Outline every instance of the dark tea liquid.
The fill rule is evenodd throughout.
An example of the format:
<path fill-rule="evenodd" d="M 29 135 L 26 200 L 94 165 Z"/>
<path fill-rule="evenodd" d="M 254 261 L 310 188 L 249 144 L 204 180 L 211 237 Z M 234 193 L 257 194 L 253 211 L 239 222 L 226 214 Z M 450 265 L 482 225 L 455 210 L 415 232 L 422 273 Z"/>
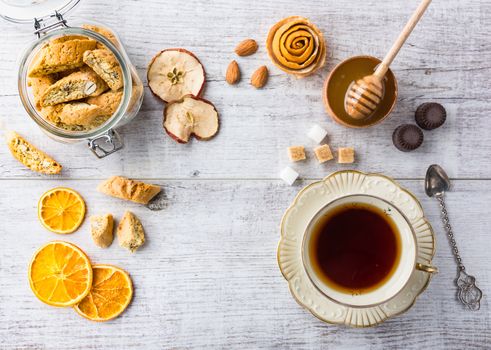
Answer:
<path fill-rule="evenodd" d="M 312 234 L 309 246 L 309 254 L 314 271 L 321 281 L 332 288 L 349 293 L 356 293 L 367 292 L 378 287 L 391 277 L 399 262 L 400 250 L 400 239 L 396 226 L 389 214 L 376 207 L 366 204 L 357 204 L 339 206 L 320 218 L 313 228 Z"/>

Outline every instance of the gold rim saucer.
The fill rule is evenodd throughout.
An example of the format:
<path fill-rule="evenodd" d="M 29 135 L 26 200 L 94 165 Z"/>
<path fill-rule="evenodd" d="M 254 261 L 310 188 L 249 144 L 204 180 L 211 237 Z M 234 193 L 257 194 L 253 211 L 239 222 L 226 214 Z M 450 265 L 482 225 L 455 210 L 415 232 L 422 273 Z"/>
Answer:
<path fill-rule="evenodd" d="M 430 266 L 435 252 L 435 236 L 419 202 L 415 196 L 388 177 L 378 174 L 369 174 L 357 171 L 349 170 L 332 173 L 323 180 L 312 183 L 301 190 L 283 216 L 280 229 L 281 237 L 278 245 L 277 258 L 279 267 L 284 277 L 288 283 L 291 294 L 298 303 L 322 321 L 333 324 L 341 324 L 352 327 L 371 327 L 403 313 L 410 309 L 418 297 L 427 288 L 432 274 L 418 270 L 414 271 L 405 287 L 394 297 L 383 303 L 367 307 L 356 307 L 340 304 L 328 298 L 317 289 L 309 278 L 302 262 L 302 243 L 305 230 L 312 217 L 323 207 L 334 200 L 350 195 L 371 195 L 386 200 L 403 213 L 412 227 L 416 237 L 417 253 L 416 263 Z"/>

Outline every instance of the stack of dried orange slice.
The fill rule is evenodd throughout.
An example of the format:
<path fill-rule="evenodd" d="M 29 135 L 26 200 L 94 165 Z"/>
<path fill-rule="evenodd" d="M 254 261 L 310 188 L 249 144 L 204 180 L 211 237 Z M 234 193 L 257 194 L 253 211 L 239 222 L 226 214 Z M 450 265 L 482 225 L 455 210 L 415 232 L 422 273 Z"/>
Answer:
<path fill-rule="evenodd" d="M 107 321 L 116 317 L 122 313 L 130 303 L 133 293 L 132 283 L 128 273 L 118 267 L 107 265 L 92 265 L 86 254 L 79 248 L 71 243 L 60 241 L 54 241 L 46 244 L 35 253 L 30 264 L 28 275 L 30 286 L 35 295 L 43 302 L 49 305 L 60 307 L 72 306 L 81 316 L 94 321 Z"/>

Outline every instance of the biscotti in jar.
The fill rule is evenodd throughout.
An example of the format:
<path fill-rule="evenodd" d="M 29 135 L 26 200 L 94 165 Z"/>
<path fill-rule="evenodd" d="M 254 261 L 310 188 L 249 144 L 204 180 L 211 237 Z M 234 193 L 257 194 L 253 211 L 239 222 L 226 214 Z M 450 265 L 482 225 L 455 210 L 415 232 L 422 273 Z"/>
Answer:
<path fill-rule="evenodd" d="M 58 141 L 69 143 L 88 141 L 89 148 L 100 158 L 123 148 L 123 141 L 116 129 L 133 119 L 139 111 L 143 98 L 143 85 L 125 50 L 123 43 L 117 33 L 111 28 L 103 24 L 90 21 L 70 21 L 70 27 L 63 15 L 79 2 L 67 0 L 42 4 L 35 2 L 28 6 L 10 4 L 0 8 L 0 15 L 5 18 L 14 22 L 32 22 L 37 39 L 27 47 L 20 60 L 18 79 L 19 94 L 23 105 L 31 119 L 48 135 Z"/>

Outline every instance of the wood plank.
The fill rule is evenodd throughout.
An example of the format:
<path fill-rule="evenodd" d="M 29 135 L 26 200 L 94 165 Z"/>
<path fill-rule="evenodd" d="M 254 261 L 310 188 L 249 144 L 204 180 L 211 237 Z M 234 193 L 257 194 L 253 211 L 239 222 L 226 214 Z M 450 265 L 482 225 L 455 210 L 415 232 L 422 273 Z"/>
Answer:
<path fill-rule="evenodd" d="M 118 219 L 126 209 L 132 210 L 141 218 L 147 233 L 148 243 L 133 256 L 114 243 L 107 251 L 95 247 L 89 237 L 87 223 L 76 233 L 61 237 L 45 231 L 36 219 L 36 202 L 44 191 L 61 183 L 56 181 L 2 180 L 0 184 L 3 221 L 0 230 L 3 241 L 0 257 L 0 347 L 8 349 L 111 349 L 148 348 L 225 349 L 235 348 L 254 349 L 270 348 L 285 349 L 357 348 L 384 349 L 393 348 L 416 349 L 486 349 L 491 341 L 491 316 L 488 296 L 491 283 L 488 207 L 491 200 L 491 181 L 456 181 L 454 191 L 448 195 L 448 207 L 462 255 L 468 271 L 476 275 L 485 295 L 481 311 L 471 312 L 463 309 L 456 301 L 453 280 L 456 270 L 439 218 L 437 203 L 425 196 L 422 181 L 402 181 L 403 185 L 419 196 L 437 235 L 437 254 L 434 262 L 440 269 L 427 290 L 408 313 L 371 329 L 351 329 L 323 324 L 295 303 L 277 267 L 275 252 L 279 235 L 278 226 L 283 212 L 303 183 L 291 188 L 276 181 L 158 181 L 166 192 L 167 208 L 161 212 L 152 212 L 139 206 L 107 197 L 95 191 L 97 180 L 66 181 L 62 183 L 79 191 L 87 201 L 89 214 L 112 212 Z M 28 261 L 37 247 L 52 239 L 65 239 L 83 247 L 94 262 L 117 264 L 130 272 L 135 284 L 135 297 L 129 309 L 120 318 L 105 324 L 92 323 L 81 318 L 70 309 L 59 309 L 47 306 L 38 301 L 30 291 L 26 277 Z"/>
<path fill-rule="evenodd" d="M 491 71 L 491 46 L 487 38 L 491 25 L 485 15 L 491 11 L 491 4 L 484 0 L 464 4 L 459 1 L 434 2 L 392 67 L 399 79 L 400 100 L 392 118 L 381 125 L 368 130 L 350 130 L 337 125 L 329 119 L 324 110 L 320 93 L 325 75 L 342 59 L 358 54 L 383 55 L 417 2 L 389 2 L 381 13 L 377 0 L 358 2 L 345 0 L 326 2 L 318 0 L 301 1 L 281 0 L 269 3 L 242 0 L 232 2 L 221 0 L 210 3 L 199 1 L 169 1 L 165 4 L 156 0 L 120 2 L 113 0 L 103 2 L 85 1 L 72 13 L 74 18 L 94 18 L 117 28 L 142 79 L 150 58 L 162 48 L 180 46 L 193 50 L 206 66 L 208 81 L 205 96 L 215 103 L 221 115 L 222 128 L 218 136 L 210 142 L 194 142 L 184 146 L 176 144 L 161 131 L 163 104 L 146 91 L 145 102 L 137 119 L 121 130 L 126 142 L 126 150 L 100 162 L 85 149 L 85 144 L 66 146 L 51 141 L 28 119 L 18 100 L 16 82 L 16 57 L 11 52 L 20 52 L 32 38 L 30 25 L 20 26 L 0 21 L 0 29 L 5 34 L 0 55 L 0 98 L 1 120 L 6 127 L 20 130 L 66 165 L 65 178 L 100 178 L 109 173 L 125 173 L 144 178 L 276 178 L 279 171 L 288 164 L 285 148 L 294 143 L 312 146 L 304 135 L 313 123 L 319 123 L 329 131 L 329 141 L 334 148 L 348 145 L 356 147 L 358 157 L 357 168 L 370 171 L 382 171 L 398 178 L 422 178 L 426 165 L 441 161 L 455 178 L 490 178 L 491 129 L 487 128 L 487 116 L 491 114 L 491 93 L 488 88 Z M 248 85 L 248 77 L 257 66 L 269 63 L 263 43 L 268 29 L 277 19 L 290 14 L 302 14 L 311 18 L 326 34 L 329 51 L 328 65 L 312 77 L 300 80 L 290 77 L 271 66 L 272 79 L 262 91 L 256 91 Z M 439 101 L 447 107 L 450 116 L 447 124 L 437 131 L 425 133 L 426 140 L 422 148 L 410 154 L 402 154 L 392 146 L 391 133 L 400 123 L 413 121 L 413 113 L 418 104 L 431 100 Z M 229 61 L 234 58 L 233 48 L 243 37 L 255 37 L 262 45 L 255 56 L 239 59 L 244 78 L 238 87 L 230 87 L 223 81 L 224 71 Z M 4 146 L 0 151 L 0 178 L 36 177 L 11 159 Z M 318 178 L 343 167 L 332 164 L 320 166 L 313 159 L 296 167 L 305 178 Z M 364 32 L 363 26 L 353 25 L 360 21 L 364 22 L 371 32 Z"/>

